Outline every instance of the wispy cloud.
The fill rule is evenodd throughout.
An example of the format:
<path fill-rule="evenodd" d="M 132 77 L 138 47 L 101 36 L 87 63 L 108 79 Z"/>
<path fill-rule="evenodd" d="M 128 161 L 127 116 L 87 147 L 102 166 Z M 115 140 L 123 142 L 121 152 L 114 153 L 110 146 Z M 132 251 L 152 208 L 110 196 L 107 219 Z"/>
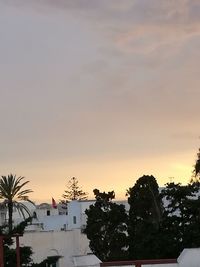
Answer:
<path fill-rule="evenodd" d="M 135 26 L 133 30 L 127 32 L 120 35 L 116 41 L 117 46 L 125 52 L 134 53 L 145 53 L 143 54 L 153 53 L 158 51 L 160 52 L 164 51 L 168 49 L 172 50 L 176 50 L 180 48 L 186 42 L 190 39 L 196 36 L 200 36 L 200 24 L 191 25 L 187 26 L 183 25 L 161 25 L 163 26 L 155 25 L 150 25 Z"/>

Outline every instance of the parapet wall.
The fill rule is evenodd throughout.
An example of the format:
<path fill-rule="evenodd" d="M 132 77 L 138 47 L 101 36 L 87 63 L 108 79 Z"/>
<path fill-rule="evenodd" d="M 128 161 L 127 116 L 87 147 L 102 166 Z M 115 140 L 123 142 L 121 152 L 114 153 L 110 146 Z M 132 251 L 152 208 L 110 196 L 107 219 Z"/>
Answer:
<path fill-rule="evenodd" d="M 176 259 L 159 259 L 161 260 L 155 259 L 157 260 L 142 260 L 128 261 L 124 261 L 108 262 L 104 262 L 99 265 L 102 267 L 144 267 L 178 267 L 178 264 Z"/>
<path fill-rule="evenodd" d="M 200 248 L 195 248 L 191 249 L 184 249 L 183 251 L 178 258 L 179 259 L 170 259 L 150 260 L 125 261 L 104 262 L 100 264 L 100 267 L 200 267 Z"/>

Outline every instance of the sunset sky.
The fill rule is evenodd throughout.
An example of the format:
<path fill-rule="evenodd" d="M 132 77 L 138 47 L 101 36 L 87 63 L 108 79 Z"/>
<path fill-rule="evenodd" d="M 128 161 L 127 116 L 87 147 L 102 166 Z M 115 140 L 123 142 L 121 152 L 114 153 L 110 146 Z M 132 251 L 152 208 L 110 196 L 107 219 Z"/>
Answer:
<path fill-rule="evenodd" d="M 92 189 L 97 188 L 104 191 L 115 190 L 117 198 L 125 198 L 126 189 L 134 185 L 135 181 L 144 174 L 153 174 L 161 187 L 173 177 L 174 182 L 187 183 L 191 176 L 200 142 L 200 118 L 199 114 L 200 98 L 200 0 L 15 0 L 0 0 L 0 163 L 0 175 L 14 174 L 26 177 L 30 182 L 29 187 L 35 191 L 30 196 L 35 202 L 51 201 L 52 196 L 58 202 L 66 187 L 67 181 L 73 176 L 77 177 L 82 188 L 89 193 L 89 198 L 93 197 Z"/>

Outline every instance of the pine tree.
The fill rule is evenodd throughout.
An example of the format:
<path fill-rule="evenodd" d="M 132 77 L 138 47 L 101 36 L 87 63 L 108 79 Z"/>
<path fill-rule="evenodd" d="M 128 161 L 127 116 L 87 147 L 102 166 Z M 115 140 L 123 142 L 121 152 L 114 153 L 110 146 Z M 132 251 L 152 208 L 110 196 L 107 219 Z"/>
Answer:
<path fill-rule="evenodd" d="M 72 177 L 68 182 L 67 186 L 67 190 L 65 190 L 63 195 L 61 196 L 65 199 L 61 202 L 68 202 L 72 200 L 83 200 L 87 199 L 88 193 L 84 192 L 81 188 L 78 183 L 78 179 L 76 177 Z"/>

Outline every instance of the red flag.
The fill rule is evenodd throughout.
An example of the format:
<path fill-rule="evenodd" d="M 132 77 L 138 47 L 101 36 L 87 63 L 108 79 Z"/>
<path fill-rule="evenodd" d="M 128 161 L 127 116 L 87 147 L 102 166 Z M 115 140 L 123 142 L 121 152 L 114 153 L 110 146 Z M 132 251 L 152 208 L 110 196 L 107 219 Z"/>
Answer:
<path fill-rule="evenodd" d="M 56 200 L 55 202 L 54 198 L 52 198 L 52 207 L 56 209 L 57 207 Z"/>

